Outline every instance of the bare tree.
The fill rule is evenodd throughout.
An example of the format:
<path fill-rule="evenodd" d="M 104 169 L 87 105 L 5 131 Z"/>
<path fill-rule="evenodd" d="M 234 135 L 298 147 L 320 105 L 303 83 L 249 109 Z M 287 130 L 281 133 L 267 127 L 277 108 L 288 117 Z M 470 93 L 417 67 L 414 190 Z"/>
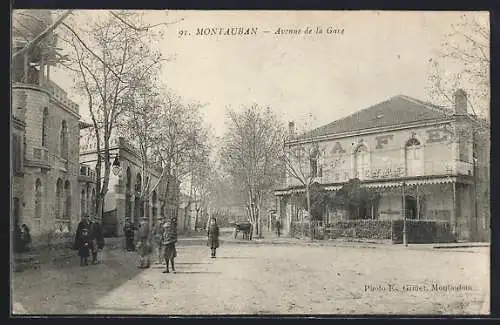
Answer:
<path fill-rule="evenodd" d="M 245 204 L 248 211 L 250 221 L 253 225 L 257 236 L 262 236 L 260 221 L 264 197 L 271 194 L 271 189 L 275 186 L 280 174 L 280 154 L 283 138 L 283 128 L 270 108 L 262 108 L 255 104 L 238 112 L 228 109 L 228 129 L 223 138 L 220 156 L 223 167 L 246 196 Z"/>
<path fill-rule="evenodd" d="M 465 13 L 460 16 L 460 20 L 456 23 L 451 25 L 451 32 L 445 36 L 440 48 L 436 50 L 436 57 L 428 59 L 431 69 L 429 76 L 429 85 L 428 90 L 430 97 L 441 104 L 447 105 L 454 104 L 452 93 L 458 88 L 465 89 L 468 94 L 468 103 L 474 115 L 489 120 L 490 80 L 490 34 L 488 17 L 482 17 Z"/>
<path fill-rule="evenodd" d="M 170 216 L 175 222 L 177 220 L 178 194 L 180 185 L 192 171 L 193 166 L 199 158 L 200 153 L 204 153 L 207 149 L 208 144 L 205 130 L 202 123 L 202 118 L 199 111 L 200 104 L 186 104 L 182 102 L 180 98 L 168 93 L 161 94 L 162 98 L 163 108 L 158 120 L 159 125 L 156 131 L 155 152 L 160 159 L 163 170 L 162 175 L 164 186 L 161 187 L 160 196 L 163 200 L 161 209 L 164 210 L 167 204 L 171 207 Z"/>
<path fill-rule="evenodd" d="M 161 182 L 165 180 L 165 174 L 168 172 L 166 168 L 163 168 L 157 151 L 158 136 L 161 125 L 160 118 L 163 109 L 163 105 L 157 85 L 153 77 L 145 80 L 141 86 L 136 87 L 136 91 L 129 94 L 128 102 L 130 103 L 117 125 L 117 133 L 128 141 L 132 146 L 138 150 L 141 164 L 141 174 L 144 180 L 138 190 L 139 201 L 143 208 L 147 211 L 147 206 L 150 201 L 153 194 L 159 187 Z"/>
<path fill-rule="evenodd" d="M 284 167 L 285 166 L 288 182 L 291 183 L 295 180 L 304 188 L 306 199 L 306 207 L 310 223 L 310 229 L 313 229 L 313 216 L 311 213 L 311 191 L 313 186 L 323 174 L 323 167 L 320 160 L 325 156 L 325 151 L 320 145 L 313 133 L 302 133 L 296 139 L 294 136 L 294 131 L 284 143 L 282 157 Z M 340 155 L 332 157 L 326 157 L 329 167 L 332 171 L 337 166 L 340 160 Z M 313 231 L 310 231 L 311 239 L 313 239 Z"/>
<path fill-rule="evenodd" d="M 71 27 L 67 26 L 71 31 L 65 40 L 71 49 L 71 64 L 70 69 L 75 72 L 75 82 L 77 91 L 86 98 L 92 121 L 97 154 L 96 175 L 97 179 L 96 188 L 97 193 L 95 214 L 98 218 L 102 217 L 104 198 L 108 190 L 110 171 L 110 140 L 113 135 L 118 120 L 123 111 L 134 106 L 134 93 L 141 89 L 163 59 L 160 54 L 149 47 L 148 33 L 127 26 L 113 15 L 106 14 L 94 16 L 88 19 L 86 26 L 82 26 L 77 34 Z M 140 24 L 141 18 L 127 15 L 127 19 Z M 104 174 L 101 168 L 104 164 Z"/>
<path fill-rule="evenodd" d="M 489 220 L 489 207 L 490 163 L 489 159 L 490 153 L 490 55 L 490 32 L 488 15 L 481 16 L 476 13 L 465 13 L 460 16 L 459 22 L 451 26 L 451 32 L 445 36 L 440 48 L 436 52 L 436 56 L 429 61 L 432 70 L 429 75 L 429 83 L 428 91 L 431 98 L 447 107 L 453 107 L 454 103 L 453 92 L 459 88 L 466 90 L 468 107 L 473 111 L 469 116 L 471 120 L 468 127 L 472 133 L 474 158 L 475 191 L 482 210 L 475 213 L 484 215 L 483 220 Z M 487 231 L 489 227 L 488 222 L 484 221 L 482 227 Z"/>

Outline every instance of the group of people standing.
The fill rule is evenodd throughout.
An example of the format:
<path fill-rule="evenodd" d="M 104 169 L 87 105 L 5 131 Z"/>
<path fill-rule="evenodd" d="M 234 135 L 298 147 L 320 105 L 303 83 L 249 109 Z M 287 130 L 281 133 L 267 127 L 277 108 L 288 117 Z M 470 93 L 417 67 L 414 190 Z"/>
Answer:
<path fill-rule="evenodd" d="M 136 227 L 129 219 L 126 219 L 124 228 L 125 240 L 125 248 L 129 251 L 137 251 L 140 257 L 140 262 L 137 268 L 149 268 L 151 265 L 151 254 L 155 251 L 157 259 L 157 264 L 164 264 L 166 267 L 163 273 L 170 273 L 170 266 L 174 274 L 176 272 L 174 260 L 177 255 L 176 245 L 177 239 L 177 232 L 171 220 L 163 217 L 150 229 L 148 219 L 144 216 Z M 99 264 L 98 256 L 99 252 L 104 246 L 104 239 L 101 226 L 96 220 L 92 220 L 89 216 L 85 216 L 79 224 L 77 229 L 73 248 L 78 251 L 81 266 L 89 265 L 88 258 L 92 256 L 91 264 Z M 207 233 L 208 238 L 207 245 L 211 250 L 211 258 L 216 258 L 216 250 L 219 246 L 219 228 L 215 218 L 211 218 L 208 226 Z M 137 237 L 137 244 L 134 244 L 134 237 Z"/>
<path fill-rule="evenodd" d="M 73 249 L 78 251 L 78 254 L 80 258 L 80 266 L 88 266 L 88 258 L 92 256 L 91 264 L 99 264 L 98 255 L 99 251 L 103 249 L 104 245 L 104 238 L 101 225 L 97 220 L 92 220 L 89 215 L 85 215 L 78 225 L 76 233 L 74 242 Z"/>

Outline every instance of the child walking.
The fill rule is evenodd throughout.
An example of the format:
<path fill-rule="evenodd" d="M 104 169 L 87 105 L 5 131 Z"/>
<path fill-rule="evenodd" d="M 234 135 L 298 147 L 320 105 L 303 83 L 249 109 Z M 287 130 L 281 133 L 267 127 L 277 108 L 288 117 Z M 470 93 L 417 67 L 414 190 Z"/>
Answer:
<path fill-rule="evenodd" d="M 90 251 L 93 249 L 93 245 L 88 232 L 88 229 L 85 228 L 81 230 L 81 235 L 78 240 L 78 254 L 80 257 L 80 266 L 84 266 L 88 265 L 88 259 L 90 255 Z"/>

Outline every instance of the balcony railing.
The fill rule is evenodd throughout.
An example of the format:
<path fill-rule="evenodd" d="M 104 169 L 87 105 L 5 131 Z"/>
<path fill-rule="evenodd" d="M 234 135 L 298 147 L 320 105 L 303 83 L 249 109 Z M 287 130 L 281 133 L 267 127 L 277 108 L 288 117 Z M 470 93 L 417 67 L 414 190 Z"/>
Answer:
<path fill-rule="evenodd" d="M 90 168 L 91 167 L 84 164 L 80 164 L 79 180 L 81 181 L 88 182 L 95 182 L 96 178 L 96 175 L 95 171 Z"/>
<path fill-rule="evenodd" d="M 331 168 L 327 169 L 324 165 L 322 172 L 314 179 L 320 183 L 341 183 L 346 182 L 350 179 L 355 178 L 362 180 L 378 180 L 424 176 L 449 176 L 466 175 L 473 176 L 472 163 L 468 163 L 459 161 L 427 161 L 420 164 L 416 164 L 407 167 L 405 164 L 389 164 L 381 166 L 374 166 L 370 168 L 361 168 L 357 171 L 349 168 Z M 300 181 L 288 176 L 288 186 L 301 185 Z"/>
<path fill-rule="evenodd" d="M 33 147 L 31 156 L 28 156 L 26 160 L 26 165 L 31 166 L 45 168 L 49 169 L 51 166 L 50 167 L 48 148 L 44 147 Z"/>

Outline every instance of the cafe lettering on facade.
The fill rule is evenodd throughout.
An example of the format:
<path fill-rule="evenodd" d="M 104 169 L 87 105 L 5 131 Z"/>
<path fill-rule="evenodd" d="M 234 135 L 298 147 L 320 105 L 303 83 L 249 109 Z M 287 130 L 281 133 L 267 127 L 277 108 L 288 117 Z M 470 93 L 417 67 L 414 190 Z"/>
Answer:
<path fill-rule="evenodd" d="M 299 136 L 294 136 L 294 123 L 290 122 L 290 135 L 285 144 L 286 151 L 299 147 L 315 147 L 318 153 L 309 166 L 309 171 L 315 175 L 314 182 L 320 184 L 323 190 L 337 192 L 350 180 L 357 179 L 361 187 L 370 193 L 369 203 L 359 208 L 355 216 L 346 216 L 343 212 L 331 207 L 324 208 L 323 223 L 330 224 L 337 220 L 358 219 L 396 220 L 403 218 L 403 206 L 407 219 L 444 221 L 448 222 L 459 240 L 473 240 L 484 237 L 489 227 L 489 214 L 478 215 L 478 206 L 486 201 L 477 198 L 485 194 L 477 191 L 479 181 L 482 185 L 489 183 L 489 179 L 478 179 L 476 171 L 479 158 L 488 160 L 488 155 L 476 153 L 482 149 L 474 137 L 473 129 L 476 122 L 467 112 L 467 95 L 462 89 L 455 92 L 455 107 L 450 110 L 402 95 L 397 96 Z M 278 214 L 286 231 L 289 231 L 291 222 L 299 221 L 304 214 L 305 186 L 287 174 L 286 183 L 281 189 L 276 190 Z M 480 211 L 489 210 L 483 206 Z"/>

